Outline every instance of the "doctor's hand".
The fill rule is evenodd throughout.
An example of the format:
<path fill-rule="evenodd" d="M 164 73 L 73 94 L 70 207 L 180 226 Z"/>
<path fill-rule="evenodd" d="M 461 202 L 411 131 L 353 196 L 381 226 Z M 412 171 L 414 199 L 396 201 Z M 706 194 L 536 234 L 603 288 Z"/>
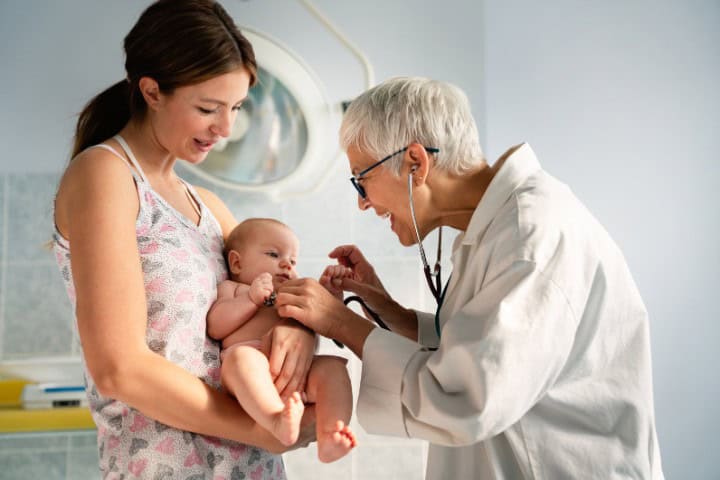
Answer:
<path fill-rule="evenodd" d="M 374 269 L 355 245 L 343 245 L 336 248 L 328 255 L 332 258 L 336 258 L 339 264 L 350 268 L 354 272 L 352 277 L 343 277 L 340 287 L 345 291 L 351 292 L 362 298 L 369 308 L 379 315 L 383 322 L 390 326 L 390 330 L 417 341 L 417 317 L 414 311 L 405 308 L 393 299 L 376 274 Z M 371 318 L 364 306 L 363 310 L 367 318 Z"/>
<path fill-rule="evenodd" d="M 279 287 L 275 305 L 280 316 L 294 319 L 321 335 L 332 338 L 331 332 L 342 317 L 344 312 L 349 310 L 343 303 L 317 281 L 309 278 L 287 280 Z"/>
<path fill-rule="evenodd" d="M 362 358 L 362 351 L 366 338 L 375 327 L 371 322 L 358 315 L 347 307 L 329 291 L 314 279 L 305 278 L 286 281 L 279 287 L 275 304 L 280 316 L 295 319 L 321 335 L 340 341 L 350 348 L 358 357 Z"/>
<path fill-rule="evenodd" d="M 373 267 L 365 258 L 358 247 L 354 245 L 341 245 L 332 250 L 328 255 L 329 257 L 337 260 L 338 264 L 351 269 L 353 273 L 352 279 L 357 283 L 364 284 L 373 287 L 378 290 L 386 291 L 380 280 L 377 276 Z M 360 292 L 354 292 L 356 293 L 360 295 Z"/>

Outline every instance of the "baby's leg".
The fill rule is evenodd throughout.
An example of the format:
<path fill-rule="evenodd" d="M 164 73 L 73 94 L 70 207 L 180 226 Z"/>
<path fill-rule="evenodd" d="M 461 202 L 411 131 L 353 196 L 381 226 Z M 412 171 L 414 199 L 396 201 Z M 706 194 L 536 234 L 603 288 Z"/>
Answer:
<path fill-rule="evenodd" d="M 223 357 L 221 369 L 221 377 L 224 387 L 235 396 L 246 412 L 264 428 L 269 431 L 285 445 L 293 445 L 297 440 L 304 406 L 299 394 L 295 392 L 284 403 L 277 392 L 269 372 L 269 363 L 264 353 L 251 346 L 237 345 L 223 352 Z"/>
<path fill-rule="evenodd" d="M 306 391 L 309 401 L 316 403 L 317 420 L 316 425 L 316 431 L 318 446 L 318 457 L 323 462 L 331 462 L 340 458 L 349 452 L 356 444 L 356 438 L 348 426 L 352 413 L 352 406 L 353 402 L 351 385 L 344 359 L 330 356 L 316 356 L 309 372 Z"/>

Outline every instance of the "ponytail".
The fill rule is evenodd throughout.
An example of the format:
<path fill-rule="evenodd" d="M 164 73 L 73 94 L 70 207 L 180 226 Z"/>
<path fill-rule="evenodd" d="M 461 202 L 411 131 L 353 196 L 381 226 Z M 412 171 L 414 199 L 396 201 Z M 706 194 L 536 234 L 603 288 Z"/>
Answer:
<path fill-rule="evenodd" d="M 97 144 L 117 134 L 129 122 L 131 115 L 130 83 L 123 79 L 102 92 L 94 98 L 85 106 L 78 119 L 71 159 L 90 146 Z"/>

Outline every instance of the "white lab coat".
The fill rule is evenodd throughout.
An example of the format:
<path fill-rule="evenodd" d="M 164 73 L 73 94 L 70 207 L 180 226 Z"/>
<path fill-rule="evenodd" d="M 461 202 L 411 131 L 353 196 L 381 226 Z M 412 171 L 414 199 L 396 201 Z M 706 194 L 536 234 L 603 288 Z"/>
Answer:
<path fill-rule="evenodd" d="M 648 315 L 620 250 L 598 222 L 573 195 L 569 188 L 542 170 L 530 146 L 525 143 L 511 155 L 497 173 L 472 216 L 466 232 L 456 238 L 452 255 L 453 272 L 440 315 L 441 340 L 436 335 L 434 315 L 419 313 L 419 343 L 377 328 L 371 333 L 364 347 L 358 410 L 359 423 L 370 433 L 425 439 L 430 442 L 426 480 L 471 479 L 663 479 L 654 419 Z M 436 352 L 425 347 L 439 346 Z"/>

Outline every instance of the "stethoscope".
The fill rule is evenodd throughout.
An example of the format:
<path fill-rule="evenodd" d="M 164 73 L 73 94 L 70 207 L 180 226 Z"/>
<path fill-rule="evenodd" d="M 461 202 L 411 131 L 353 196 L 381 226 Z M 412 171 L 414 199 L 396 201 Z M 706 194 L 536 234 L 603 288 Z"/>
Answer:
<path fill-rule="evenodd" d="M 420 255 L 427 284 L 437 304 L 435 319 L 435 328 L 439 339 L 440 335 L 439 315 L 449 282 L 442 288 L 441 269 L 442 225 L 438 230 L 438 241 L 436 261 L 433 270 L 430 269 L 420 237 L 414 207 L 412 179 L 415 168 L 414 166 L 408 175 L 408 190 L 410 210 L 415 234 Z M 370 309 L 361 297 L 354 295 L 344 299 L 344 304 L 347 305 L 354 301 L 360 303 L 363 308 L 382 329 L 390 330 L 377 313 Z M 342 348 L 343 344 L 334 339 L 335 344 Z"/>

